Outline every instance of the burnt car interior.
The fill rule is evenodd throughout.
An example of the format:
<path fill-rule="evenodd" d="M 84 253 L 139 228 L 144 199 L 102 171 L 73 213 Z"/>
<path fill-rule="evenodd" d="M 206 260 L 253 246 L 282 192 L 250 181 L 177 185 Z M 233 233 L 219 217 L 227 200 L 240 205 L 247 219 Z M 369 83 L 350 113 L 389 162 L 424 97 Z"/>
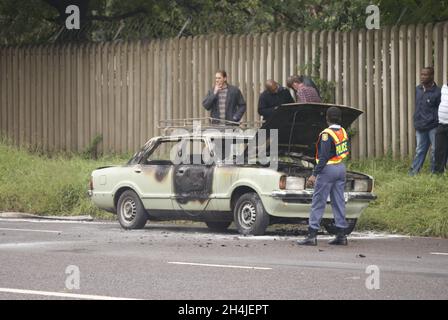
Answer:
<path fill-rule="evenodd" d="M 174 191 L 176 198 L 179 203 L 185 203 L 192 200 L 206 200 L 211 193 L 213 178 L 213 166 L 204 159 L 204 155 L 208 155 L 210 153 L 209 149 L 204 140 L 200 139 L 187 139 L 182 142 L 182 153 L 181 157 L 182 161 L 178 164 L 174 165 L 173 183 Z"/>

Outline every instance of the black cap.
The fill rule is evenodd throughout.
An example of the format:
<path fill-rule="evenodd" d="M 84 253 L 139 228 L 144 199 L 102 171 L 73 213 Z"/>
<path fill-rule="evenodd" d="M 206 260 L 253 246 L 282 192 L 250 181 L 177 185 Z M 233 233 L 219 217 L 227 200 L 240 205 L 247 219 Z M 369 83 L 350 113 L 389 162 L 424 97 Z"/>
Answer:
<path fill-rule="evenodd" d="M 335 124 L 340 124 L 342 119 L 342 114 L 341 110 L 337 107 L 330 107 L 327 111 L 326 116 L 328 121 Z"/>

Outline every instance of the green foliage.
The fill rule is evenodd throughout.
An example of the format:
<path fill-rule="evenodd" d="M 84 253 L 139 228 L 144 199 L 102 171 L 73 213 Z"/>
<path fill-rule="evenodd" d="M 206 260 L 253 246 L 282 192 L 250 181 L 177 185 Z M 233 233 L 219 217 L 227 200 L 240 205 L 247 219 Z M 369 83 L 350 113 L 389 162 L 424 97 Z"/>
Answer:
<path fill-rule="evenodd" d="M 364 28 L 367 16 L 365 9 L 370 4 L 380 5 L 381 25 L 387 25 L 435 22 L 448 20 L 448 2 L 439 0 L 296 0 L 166 0 L 162 1 L 152 0 L 21 0 L 1 0 L 0 5 L 0 44 L 13 44 L 42 43 L 50 41 L 91 41 L 139 39 L 148 39 L 177 36 L 181 30 L 183 35 L 194 35 L 218 33 L 223 34 L 239 34 L 272 32 L 288 30 L 338 30 L 343 31 Z M 64 28 L 67 15 L 64 10 L 67 4 L 79 5 L 81 12 L 81 30 L 73 30 L 69 31 Z"/>
<path fill-rule="evenodd" d="M 99 144 L 103 141 L 103 137 L 101 134 L 97 134 L 93 139 L 86 149 L 83 153 L 83 158 L 88 159 L 98 159 L 98 148 Z"/>
<path fill-rule="evenodd" d="M 26 148 L 19 149 L 3 142 L 0 146 L 0 211 L 12 211 L 52 215 L 78 215 L 91 214 L 92 216 L 104 218 L 111 217 L 111 215 L 98 209 L 92 205 L 87 195 L 88 185 L 91 171 L 100 166 L 110 164 L 122 164 L 129 160 L 125 157 L 105 156 L 95 161 L 85 159 L 81 156 L 72 154 L 53 154 L 48 156 L 30 153 Z"/>
<path fill-rule="evenodd" d="M 384 25 L 411 24 L 439 22 L 448 20 L 448 2 L 440 0 L 377 0 L 381 13 L 381 24 Z"/>
<path fill-rule="evenodd" d="M 448 199 L 446 195 L 448 191 L 447 176 L 434 176 L 429 174 L 428 163 L 422 170 L 420 175 L 412 177 L 407 175 L 412 159 L 397 161 L 390 158 L 368 160 L 352 163 L 348 166 L 352 170 L 368 173 L 375 178 L 375 187 L 374 192 L 379 198 L 369 206 L 361 217 L 357 229 L 362 230 L 386 231 L 394 233 L 401 233 L 424 236 L 448 237 Z"/>

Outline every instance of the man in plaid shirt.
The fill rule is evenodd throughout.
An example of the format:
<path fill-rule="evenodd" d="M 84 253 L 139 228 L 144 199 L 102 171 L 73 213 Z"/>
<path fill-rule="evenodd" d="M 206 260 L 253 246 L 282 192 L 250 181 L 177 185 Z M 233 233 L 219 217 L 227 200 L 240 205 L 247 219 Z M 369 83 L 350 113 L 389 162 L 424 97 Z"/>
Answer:
<path fill-rule="evenodd" d="M 287 82 L 288 87 L 289 87 L 295 91 L 296 101 L 297 102 L 313 102 L 318 103 L 322 102 L 320 97 L 316 89 L 312 86 L 307 85 L 304 83 L 304 79 L 303 76 L 293 76 L 288 79 L 288 84 Z"/>

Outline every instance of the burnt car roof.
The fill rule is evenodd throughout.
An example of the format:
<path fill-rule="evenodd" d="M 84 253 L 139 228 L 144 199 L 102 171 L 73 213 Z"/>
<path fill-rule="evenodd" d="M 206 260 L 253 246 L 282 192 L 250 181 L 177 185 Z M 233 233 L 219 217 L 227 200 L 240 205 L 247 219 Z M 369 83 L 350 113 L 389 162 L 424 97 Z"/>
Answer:
<path fill-rule="evenodd" d="M 291 152 L 300 153 L 313 158 L 315 154 L 315 144 L 319 134 L 328 126 L 326 122 L 326 112 L 329 107 L 337 107 L 341 109 L 342 113 L 342 121 L 341 125 L 346 129 L 364 112 L 354 108 L 342 105 L 319 103 L 292 103 L 281 105 L 275 109 L 269 121 L 263 124 L 262 129 L 278 129 L 278 133 L 279 153 L 287 153 Z"/>

